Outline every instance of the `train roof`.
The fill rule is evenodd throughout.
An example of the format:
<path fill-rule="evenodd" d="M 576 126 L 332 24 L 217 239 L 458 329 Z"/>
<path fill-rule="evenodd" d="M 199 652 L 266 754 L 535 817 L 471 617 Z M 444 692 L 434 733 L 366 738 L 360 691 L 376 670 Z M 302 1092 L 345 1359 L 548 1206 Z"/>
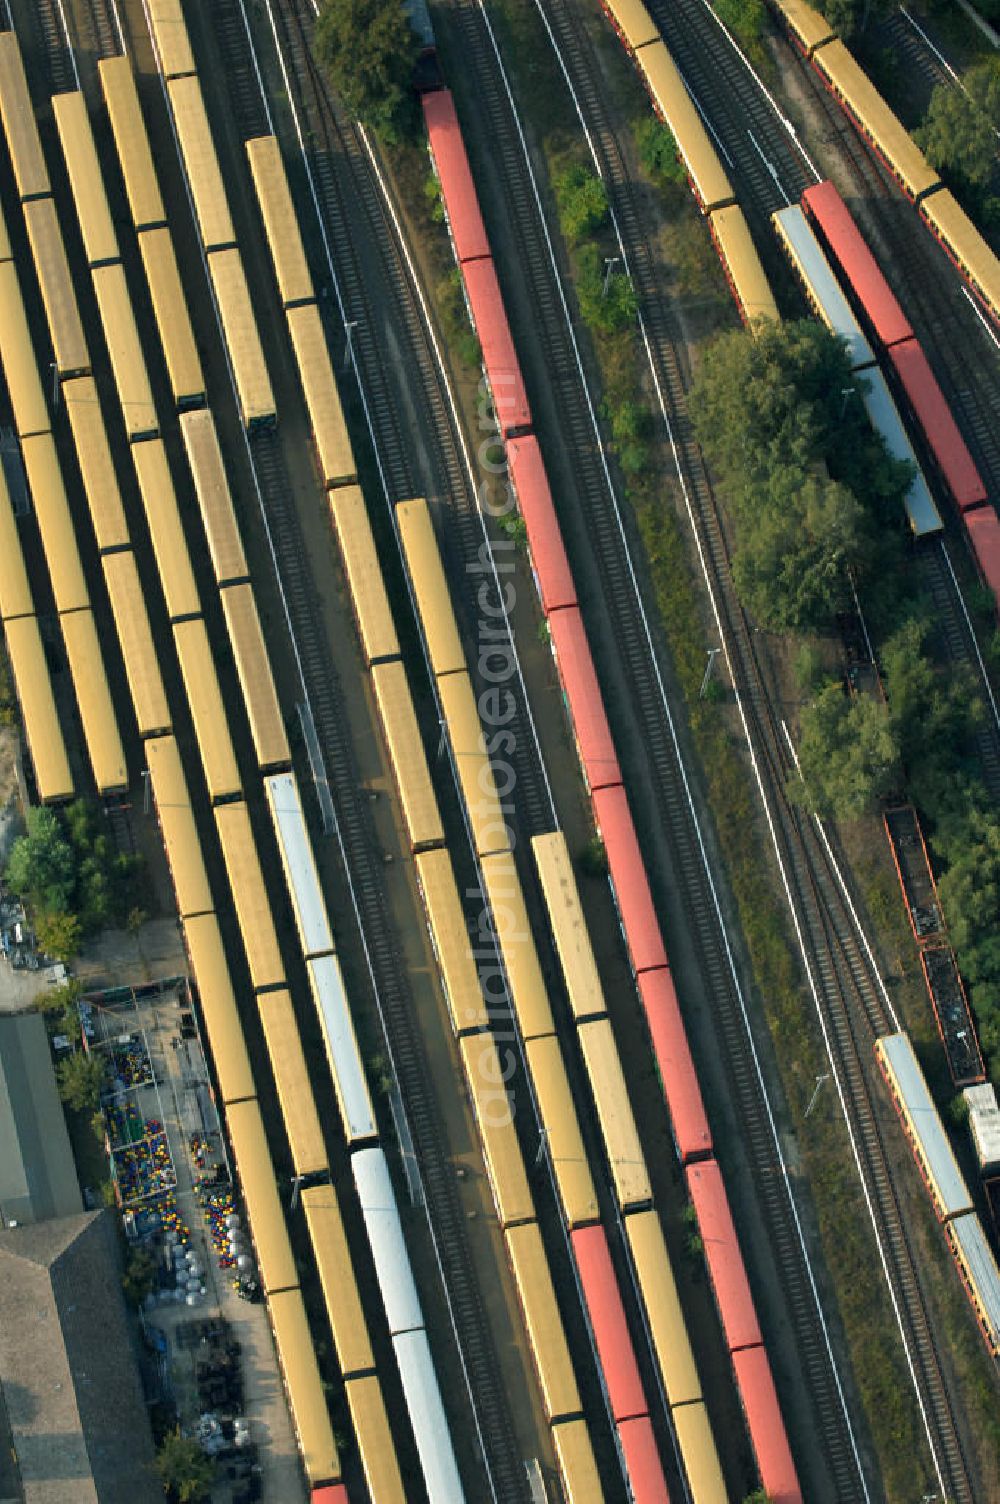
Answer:
<path fill-rule="evenodd" d="M 50 185 L 17 35 L 10 29 L 0 32 L 0 109 L 19 196 L 23 199 L 50 193 Z"/>
<path fill-rule="evenodd" d="M 996 598 L 1000 601 L 1000 524 L 992 507 L 983 507 L 966 512 L 963 519 L 981 574 Z"/>
<path fill-rule="evenodd" d="M 316 296 L 279 143 L 275 135 L 265 135 L 245 141 L 245 148 L 271 253 L 276 279 L 283 304 L 307 301 Z"/>
<path fill-rule="evenodd" d="M 559 608 L 576 604 L 577 595 L 537 437 L 531 433 L 508 440 L 506 447 L 509 478 L 516 495 L 518 507 L 525 524 L 532 563 L 545 615 Z"/>
<path fill-rule="evenodd" d="M 801 1504 L 802 1494 L 792 1456 L 767 1354 L 764 1347 L 759 1346 L 735 1351 L 732 1356 L 734 1371 L 762 1484 L 771 1504 Z"/>
<path fill-rule="evenodd" d="M 940 1215 L 946 1219 L 972 1209 L 971 1199 L 909 1037 L 900 1033 L 878 1039 L 876 1047 L 881 1056 L 898 1097 L 905 1120 L 918 1145 L 922 1164 L 933 1185 Z"/>
<path fill-rule="evenodd" d="M 584 1145 L 578 1116 L 559 1040 L 554 1034 L 527 1040 L 525 1050 L 541 1118 L 546 1130 L 547 1145 L 569 1226 L 574 1226 L 594 1220 L 599 1214 L 598 1200 Z"/>
<path fill-rule="evenodd" d="M 423 1327 L 423 1318 L 400 1220 L 396 1199 L 384 1153 L 380 1146 L 360 1149 L 351 1156 L 351 1166 L 371 1249 L 390 1332 L 394 1336 Z"/>
<path fill-rule="evenodd" d="M 898 410 L 880 370 L 872 369 L 861 373 L 865 389 L 860 393 L 873 428 L 881 435 L 891 456 L 896 459 L 917 464 L 915 455 L 902 423 Z M 912 533 L 918 537 L 940 531 L 942 522 L 919 465 L 908 489 L 904 501 Z"/>
<path fill-rule="evenodd" d="M 748 324 L 758 320 L 778 323 L 779 316 L 774 297 L 743 211 L 738 205 L 731 205 L 715 211 L 711 217 L 711 229 L 737 298 L 742 318 Z"/>
<path fill-rule="evenodd" d="M 821 49 L 816 59 L 817 68 L 827 77 L 866 135 L 870 138 L 914 199 L 940 182 L 939 177 L 842 41 L 835 39 Z"/>
<path fill-rule="evenodd" d="M 392 613 L 389 603 L 381 564 L 362 490 L 356 485 L 339 486 L 329 493 L 329 502 L 335 530 L 347 576 L 365 658 L 369 665 L 381 658 L 392 658 L 399 654 L 399 645 Z"/>
<path fill-rule="evenodd" d="M 874 354 L 833 274 L 825 255 L 801 208 L 796 204 L 775 213 L 773 217 L 782 239 L 814 305 L 829 328 L 846 342 L 852 370 L 874 364 Z"/>
<path fill-rule="evenodd" d="M 622 925 L 635 973 L 667 965 L 667 957 L 647 875 L 624 788 L 619 786 L 596 789 L 593 795 L 594 814 L 604 846 Z"/>
<path fill-rule="evenodd" d="M 316 1259 L 317 1268 L 334 1339 L 338 1364 L 344 1377 L 374 1369 L 375 1363 L 368 1330 L 336 1191 L 330 1183 L 303 1188 L 301 1200 Z"/>
<path fill-rule="evenodd" d="M 400 502 L 395 509 L 398 530 L 415 594 L 432 671 L 437 677 L 466 669 L 466 663 L 430 510 L 426 499 L 419 497 Z"/>
<path fill-rule="evenodd" d="M 465 1497 L 455 1458 L 448 1424 L 426 1332 L 414 1330 L 396 1335 L 393 1343 L 405 1399 L 429 1499 L 462 1501 Z"/>
<path fill-rule="evenodd" d="M 553 1427 L 552 1432 L 566 1504 L 590 1504 L 601 1497 L 602 1488 L 588 1428 L 585 1419 L 575 1419 Z"/>
<path fill-rule="evenodd" d="M 148 136 L 146 131 L 130 58 L 124 54 L 99 60 L 98 69 L 133 221 L 137 229 L 164 223 L 166 216 L 159 188 Z"/>
<path fill-rule="evenodd" d="M 224 614 L 259 764 L 263 768 L 290 761 L 290 752 L 273 676 L 264 641 L 252 587 L 248 582 L 225 587 L 221 593 Z"/>
<path fill-rule="evenodd" d="M 695 104 L 665 44 L 659 40 L 641 49 L 636 58 L 657 108 L 671 130 L 698 199 L 706 212 L 734 202 L 733 188 Z"/>
<path fill-rule="evenodd" d="M 660 33 L 642 0 L 607 0 L 606 7 L 628 46 L 633 49 L 643 46 L 660 39 Z"/>
<path fill-rule="evenodd" d="M 1000 1272 L 978 1216 L 973 1214 L 960 1216 L 950 1224 L 950 1231 L 960 1251 L 964 1266 L 975 1288 L 981 1317 L 988 1329 L 991 1348 L 995 1351 L 1000 1344 Z"/>
<path fill-rule="evenodd" d="M 422 95 L 422 104 L 430 145 L 439 180 L 457 260 L 461 263 L 478 258 L 489 258 L 491 251 L 451 91 L 444 89 Z"/>
<path fill-rule="evenodd" d="M 671 972 L 666 966 L 641 973 L 638 979 L 638 988 L 653 1045 L 654 1055 L 668 1107 L 679 1157 L 683 1163 L 710 1154 L 712 1147 L 712 1139 L 701 1091 L 679 1005 Z"/>
<path fill-rule="evenodd" d="M 492 259 L 481 259 L 462 264 L 466 290 L 491 392 L 497 424 L 502 434 L 532 426 L 532 416 L 499 285 Z"/>
<path fill-rule="evenodd" d="M 606 1004 L 565 835 L 561 830 L 533 836 L 531 845 L 572 1012 L 577 1021 L 604 1016 Z"/>
<path fill-rule="evenodd" d="M 334 1435 L 301 1292 L 289 1289 L 272 1295 L 267 1304 L 281 1369 L 287 1386 L 304 1465 L 309 1478 L 339 1478 L 340 1467 Z M 315 1490 L 311 1493 L 314 1504 L 338 1504 L 347 1498 L 346 1491 L 339 1485 Z"/>
<path fill-rule="evenodd" d="M 206 408 L 180 414 L 179 422 L 216 579 L 220 584 L 246 578 L 249 572 L 212 412 Z"/>
<path fill-rule="evenodd" d="M 258 994 L 257 1004 L 282 1116 L 296 1174 L 303 1175 L 320 1174 L 328 1168 L 323 1134 L 309 1078 L 301 1037 L 288 989 L 282 987 Z"/>
<path fill-rule="evenodd" d="M 172 735 L 147 740 L 145 748 L 160 824 L 174 885 L 178 910 L 182 918 L 211 913 L 214 908 L 203 857 L 198 831 L 177 743 Z"/>
<path fill-rule="evenodd" d="M 605 1232 L 600 1223 L 571 1230 L 571 1240 L 592 1329 L 606 1383 L 612 1413 L 616 1422 L 645 1414 L 648 1409 Z"/>
<path fill-rule="evenodd" d="M 701 1387 L 690 1340 L 658 1212 L 652 1208 L 632 1213 L 625 1217 L 625 1227 L 653 1341 L 669 1403 L 674 1414 L 701 1398 Z"/>
<path fill-rule="evenodd" d="M 811 54 L 818 46 L 834 38 L 836 34 L 833 28 L 821 14 L 803 0 L 779 0 L 780 8 L 790 28 L 795 34 L 807 55 Z"/>
<path fill-rule="evenodd" d="M 556 1296 L 548 1259 L 537 1222 L 532 1221 L 507 1230 L 506 1241 L 526 1327 L 535 1359 L 545 1410 L 550 1420 L 577 1414 L 581 1409 L 580 1397 L 565 1331 Z"/>
<path fill-rule="evenodd" d="M 304 955 L 310 956 L 332 951 L 334 947 L 325 901 L 295 777 L 291 772 L 269 776 L 264 782 Z"/>
<path fill-rule="evenodd" d="M 954 498 L 961 509 L 979 505 L 987 499 L 986 488 L 923 349 L 915 338 L 892 346 L 888 353 L 898 377 Z"/>
<path fill-rule="evenodd" d="M 126 761 L 106 674 L 102 650 L 92 610 L 84 609 L 62 614 L 60 621 L 89 754 L 97 786 L 102 793 L 126 789 L 128 784 Z"/>
<path fill-rule="evenodd" d="M 948 189 L 942 189 L 923 201 L 920 206 L 921 212 L 935 231 L 950 248 L 955 257 L 961 262 L 970 278 L 989 300 L 995 316 L 1000 315 L 1000 265 L 996 255 Z"/>
<path fill-rule="evenodd" d="M 12 668 L 39 795 L 43 802 L 72 798 L 74 786 L 37 619 L 32 615 L 6 622 L 4 628 L 7 650 Z"/>
<path fill-rule="evenodd" d="M 376 1136 L 377 1127 L 342 973 L 337 956 L 332 954 L 310 959 L 307 964 L 310 985 L 323 1033 L 346 1138 L 351 1143 Z"/>
<path fill-rule="evenodd" d="M 489 1026 L 490 1019 L 479 982 L 479 975 L 469 942 L 469 934 L 450 855 L 445 846 L 416 854 L 414 860 L 454 1030 L 460 1036 L 465 1030 Z"/>
<path fill-rule="evenodd" d="M 754 1304 L 720 1168 L 714 1159 L 688 1166 L 686 1173 L 688 1190 L 696 1211 L 698 1227 L 727 1345 L 731 1351 L 759 1345 L 762 1339 Z"/>
<path fill-rule="evenodd" d="M 582 1022 L 578 1027 L 578 1037 L 593 1095 L 601 1134 L 620 1206 L 624 1208 L 641 1206 L 652 1201 L 652 1191 L 647 1167 L 617 1046 L 609 1019 L 605 1017 Z"/>
<path fill-rule="evenodd" d="M 206 110 L 200 81 L 195 74 L 170 80 L 167 86 L 175 126 L 196 216 L 205 250 L 234 245 L 236 239 L 224 183 Z"/>
<path fill-rule="evenodd" d="M 1000 1110 L 998 1106 L 995 1087 L 990 1081 L 965 1088 L 963 1093 L 969 1109 L 969 1125 L 980 1168 L 984 1171 L 1000 1164 Z"/>
<path fill-rule="evenodd" d="M 606 714 L 604 703 L 580 610 L 573 606 L 548 615 L 551 643 L 557 662 L 576 737 L 577 745 L 587 784 L 591 791 L 605 786 L 621 784 L 621 771 Z"/>
<path fill-rule="evenodd" d="M 838 261 L 881 342 L 888 347 L 913 336 L 912 328 L 845 202 L 834 184 L 828 180 L 808 187 L 801 197 L 810 217 L 818 224 L 834 258 Z"/>
<path fill-rule="evenodd" d="M 699 1399 L 694 1402 L 672 1407 L 671 1414 L 681 1453 L 692 1500 L 725 1500 L 726 1492 L 719 1457 L 711 1424 L 704 1401 Z"/>
<path fill-rule="evenodd" d="M 345 1387 L 356 1441 L 370 1498 L 386 1504 L 407 1504 L 395 1447 L 389 1425 L 380 1379 L 372 1373 L 357 1377 Z"/>
<path fill-rule="evenodd" d="M 198 993 L 201 1014 L 218 1082 L 222 1102 L 231 1103 L 255 1097 L 255 1085 L 218 922 L 214 913 L 206 913 L 183 920 L 183 933 Z"/>
<path fill-rule="evenodd" d="M 667 1501 L 669 1497 L 650 1417 L 646 1414 L 625 1420 L 618 1427 L 618 1434 L 624 1458 L 632 1495 L 636 1500 Z"/>
<path fill-rule="evenodd" d="M 129 532 L 108 441 L 106 427 L 95 382 L 90 375 L 63 381 L 61 394 L 69 419 L 91 519 L 99 551 L 129 544 Z"/>
<path fill-rule="evenodd" d="M 69 177 L 88 264 L 118 258 L 119 249 L 85 99 L 81 91 L 53 95 L 52 100 L 53 113 Z"/>

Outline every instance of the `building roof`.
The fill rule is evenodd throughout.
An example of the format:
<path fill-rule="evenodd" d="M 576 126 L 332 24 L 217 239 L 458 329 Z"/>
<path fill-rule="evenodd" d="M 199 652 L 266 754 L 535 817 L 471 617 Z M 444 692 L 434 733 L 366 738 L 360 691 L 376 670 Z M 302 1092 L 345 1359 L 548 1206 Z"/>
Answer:
<path fill-rule="evenodd" d="M 5 1147 L 0 1158 L 0 1224 L 23 1224 L 56 1217 L 66 1217 L 82 1211 L 83 1204 L 62 1108 L 58 1096 L 44 1022 L 38 1013 L 0 1018 L 0 1143 Z"/>
<path fill-rule="evenodd" d="M 0 1231 L 0 1383 L 26 1504 L 162 1504 L 162 1492 L 153 1469 L 152 1439 L 121 1288 L 121 1271 L 112 1215 L 106 1209 Z"/>

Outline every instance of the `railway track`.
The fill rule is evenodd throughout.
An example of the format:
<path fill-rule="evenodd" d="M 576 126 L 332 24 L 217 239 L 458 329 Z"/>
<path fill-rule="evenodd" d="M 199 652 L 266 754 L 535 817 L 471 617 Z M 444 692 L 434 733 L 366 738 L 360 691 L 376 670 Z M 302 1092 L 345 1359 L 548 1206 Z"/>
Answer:
<path fill-rule="evenodd" d="M 637 222 L 627 170 L 602 106 L 599 72 L 586 35 L 566 0 L 539 0 L 577 97 L 612 202 L 644 316 L 649 353 L 663 391 L 667 393 L 678 462 L 694 502 L 694 519 L 716 600 L 721 602 L 730 659 L 750 723 L 750 737 L 765 768 L 771 819 L 782 854 L 788 896 L 810 966 L 810 979 L 852 1134 L 859 1171 L 873 1217 L 881 1231 L 880 1249 L 923 1415 L 947 1497 L 956 1501 L 973 1497 L 960 1436 L 933 1339 L 915 1257 L 898 1205 L 870 1085 L 872 1039 L 896 1027 L 892 1009 L 842 890 L 840 873 L 816 825 L 789 804 L 783 793 L 790 762 L 775 723 L 747 624 L 733 592 L 723 533 L 712 493 L 690 430 L 676 349 L 680 339 L 669 307 L 660 296 L 649 251 Z M 699 76 L 717 78 L 711 96 L 734 89 L 734 72 L 720 69 L 717 76 L 701 68 Z M 855 1496 L 846 1479 L 838 1487 L 838 1497 Z M 834 1442 L 841 1464 L 851 1452 Z"/>

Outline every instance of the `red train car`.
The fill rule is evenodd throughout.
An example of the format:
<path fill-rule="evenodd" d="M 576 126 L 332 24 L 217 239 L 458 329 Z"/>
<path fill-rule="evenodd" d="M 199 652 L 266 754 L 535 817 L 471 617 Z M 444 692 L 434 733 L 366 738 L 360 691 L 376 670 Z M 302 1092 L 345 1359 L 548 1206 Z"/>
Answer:
<path fill-rule="evenodd" d="M 627 946 L 635 973 L 667 967 L 668 961 L 645 868 L 624 789 L 619 786 L 595 790 L 592 801 L 595 819 L 606 850 L 610 874 Z"/>
<path fill-rule="evenodd" d="M 422 104 L 431 150 L 438 176 L 455 254 L 460 264 L 471 259 L 490 258 L 491 252 L 451 93 L 448 89 L 422 95 Z"/>
<path fill-rule="evenodd" d="M 480 345 L 500 431 L 505 437 L 532 428 L 532 417 L 493 262 L 489 258 L 463 262 L 462 269 L 469 306 Z"/>
<path fill-rule="evenodd" d="M 833 182 L 825 181 L 805 189 L 801 203 L 835 262 L 839 265 L 874 333 L 886 348 L 913 337 L 913 330 L 846 205 Z"/>
<path fill-rule="evenodd" d="M 334 1485 L 324 1485 L 311 1489 L 310 1504 L 350 1504 L 346 1488 L 342 1483 Z"/>
<path fill-rule="evenodd" d="M 634 1504 L 671 1504 L 661 1465 L 651 1422 L 647 1415 L 623 1421 L 617 1428 L 629 1480 Z"/>
<path fill-rule="evenodd" d="M 508 474 L 526 528 L 531 561 L 544 613 L 548 616 L 552 611 L 577 604 L 577 595 L 537 438 L 532 434 L 509 439 L 506 446 Z"/>
<path fill-rule="evenodd" d="M 686 1173 L 688 1189 L 696 1214 L 706 1262 L 727 1345 L 732 1352 L 761 1345 L 762 1338 L 750 1288 L 719 1166 L 714 1159 L 688 1166 Z"/>
<path fill-rule="evenodd" d="M 737 1350 L 733 1355 L 734 1372 L 762 1484 L 771 1504 L 802 1504 L 802 1494 L 783 1422 L 767 1354 L 763 1346 Z"/>
<path fill-rule="evenodd" d="M 581 614 L 574 605 L 551 614 L 548 619 L 552 646 L 575 734 L 578 752 L 589 791 L 622 784 L 621 773 Z"/>
<path fill-rule="evenodd" d="M 612 1414 L 616 1422 L 649 1413 L 604 1229 L 598 1223 L 571 1230 L 571 1241 L 594 1337 L 606 1383 Z"/>
<path fill-rule="evenodd" d="M 987 490 L 922 348 L 915 338 L 893 346 L 888 353 L 900 385 L 942 476 L 956 503 L 964 513 L 987 502 Z"/>
<path fill-rule="evenodd" d="M 697 1076 L 670 969 L 664 967 L 643 972 L 638 979 L 638 987 L 653 1045 L 654 1053 L 672 1125 L 678 1155 L 683 1165 L 706 1158 L 712 1153 L 712 1137 Z"/>
<path fill-rule="evenodd" d="M 991 590 L 996 600 L 1000 603 L 1000 524 L 992 507 L 983 507 L 966 512 L 963 519 L 982 580 Z"/>

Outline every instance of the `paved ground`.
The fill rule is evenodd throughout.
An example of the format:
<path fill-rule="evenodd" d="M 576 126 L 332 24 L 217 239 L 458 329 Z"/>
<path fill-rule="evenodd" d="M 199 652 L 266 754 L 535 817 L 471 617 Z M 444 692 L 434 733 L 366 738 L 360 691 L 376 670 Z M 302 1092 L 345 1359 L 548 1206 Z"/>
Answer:
<path fill-rule="evenodd" d="M 221 1317 L 228 1323 L 230 1338 L 240 1343 L 244 1398 L 241 1412 L 249 1422 L 251 1439 L 258 1446 L 264 1499 L 275 1504 L 305 1504 L 295 1440 L 278 1372 L 265 1306 L 244 1303 L 235 1292 L 233 1272 L 220 1267 L 194 1188 L 199 1172 L 189 1148 L 195 1134 L 207 1145 L 206 1168 L 225 1158 L 202 1051 L 196 1040 L 181 1038 L 182 1005 L 173 991 L 131 1010 L 115 1010 L 96 1015 L 106 1037 L 142 1032 L 157 1084 L 129 1094 L 143 1115 L 163 1122 L 178 1182 L 174 1194 L 178 1212 L 190 1232 L 189 1248 L 194 1252 L 203 1275 L 204 1296 L 192 1308 L 182 1303 L 157 1304 L 148 1314 L 149 1325 L 165 1335 L 172 1388 L 185 1431 L 195 1428 L 202 1410 L 196 1379 L 196 1365 L 209 1349 L 184 1342 L 194 1323 Z M 224 1479 L 212 1492 L 216 1504 L 226 1504 L 231 1492 Z"/>

